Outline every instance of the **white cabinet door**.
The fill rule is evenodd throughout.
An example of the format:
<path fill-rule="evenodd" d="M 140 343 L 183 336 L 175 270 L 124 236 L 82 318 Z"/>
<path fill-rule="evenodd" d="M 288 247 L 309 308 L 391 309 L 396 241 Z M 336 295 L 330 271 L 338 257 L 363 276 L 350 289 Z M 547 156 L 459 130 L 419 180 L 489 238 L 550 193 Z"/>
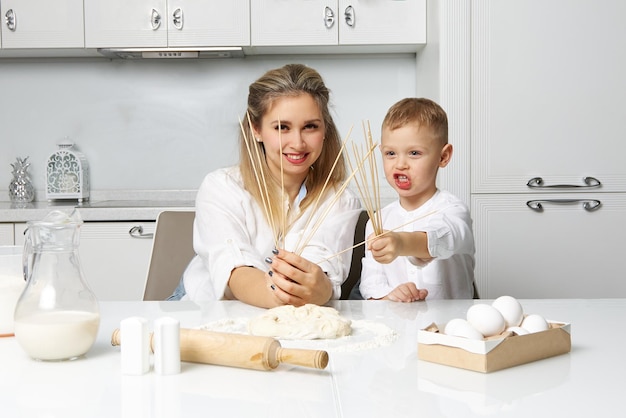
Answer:
<path fill-rule="evenodd" d="M 626 166 L 623 155 L 626 151 L 626 106 L 626 26 L 623 22 L 626 11 L 626 2 L 619 0 L 603 0 L 601 8 L 595 0 L 532 0 L 520 1 L 474 0 L 472 4 L 472 114 L 472 189 L 474 193 L 509 192 L 535 192 L 526 185 L 531 178 L 541 177 L 547 185 L 580 185 L 582 177 L 591 176 L 603 182 L 599 192 L 626 192 Z"/>
<path fill-rule="evenodd" d="M 155 222 L 85 222 L 81 227 L 79 249 L 79 257 L 86 281 L 99 300 L 142 300 L 152 247 L 152 238 L 137 238 L 130 236 L 129 232 L 133 227 L 141 226 L 144 234 L 150 234 L 154 232 Z M 22 241 L 17 244 L 23 244 L 23 234 L 26 224 L 16 224 L 16 237 Z"/>
<path fill-rule="evenodd" d="M 517 194 L 505 195 L 473 195 L 472 200 L 472 211 L 474 222 L 481 227 L 475 230 L 476 246 L 476 272 L 477 285 L 481 298 L 491 299 L 504 295 L 509 295 L 519 298 L 603 298 L 626 297 L 626 283 L 624 271 L 624 259 L 626 251 L 626 223 L 623 218 L 626 211 L 626 193 L 610 194 L 565 194 L 555 193 L 536 195 Z M 550 203 L 561 199 L 598 199 L 602 205 L 594 211 L 586 211 L 581 200 L 570 203 Z M 538 211 L 528 208 L 527 201 L 540 200 L 544 211 Z"/>
<path fill-rule="evenodd" d="M 85 16 L 85 47 L 91 48 L 155 47 L 167 47 L 167 9 L 166 0 L 138 0 L 134 1 L 118 0 L 84 0 Z"/>
<path fill-rule="evenodd" d="M 338 45 L 338 31 L 337 0 L 255 0 L 250 3 L 251 11 L 251 42 L 253 46 Z"/>
<path fill-rule="evenodd" d="M 42 0 L 1 0 L 0 5 L 0 11 L 2 19 L 2 48 L 6 49 L 25 48 L 84 48 L 83 0 L 58 0 L 54 1 Z"/>
<path fill-rule="evenodd" d="M 168 4 L 168 47 L 212 47 L 245 46 L 250 45 L 250 9 L 248 0 L 235 0 L 223 1 L 217 0 L 207 1 L 195 0 L 197 1 L 170 0 Z"/>
<path fill-rule="evenodd" d="M 426 0 L 356 0 L 352 1 L 342 0 L 259 0 L 251 2 L 252 29 L 251 42 L 253 46 L 283 46 L 362 45 L 412 44 L 422 44 L 426 42 Z"/>
<path fill-rule="evenodd" d="M 226 2 L 215 0 L 208 1 L 198 0 L 142 0 L 129 2 L 125 0 L 85 0 L 85 40 L 87 48 L 133 48 L 198 47 L 229 46 L 246 46 L 250 44 L 249 5 L 247 0 L 230 0 Z"/>
<path fill-rule="evenodd" d="M 406 0 L 402 1 L 394 0 L 339 0 L 338 14 L 339 18 L 339 45 L 346 45 L 409 44 L 424 44 L 426 40 L 426 0 Z"/>

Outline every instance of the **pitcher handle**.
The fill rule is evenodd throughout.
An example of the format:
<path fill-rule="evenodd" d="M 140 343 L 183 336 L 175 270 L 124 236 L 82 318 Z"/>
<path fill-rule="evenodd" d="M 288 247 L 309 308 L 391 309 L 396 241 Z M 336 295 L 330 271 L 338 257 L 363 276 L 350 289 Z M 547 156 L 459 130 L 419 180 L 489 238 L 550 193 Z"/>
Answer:
<path fill-rule="evenodd" d="M 25 239 L 22 257 L 23 273 L 24 280 L 27 282 L 32 274 L 32 264 L 33 256 L 32 258 L 33 248 L 32 243 L 28 227 L 24 232 Z"/>

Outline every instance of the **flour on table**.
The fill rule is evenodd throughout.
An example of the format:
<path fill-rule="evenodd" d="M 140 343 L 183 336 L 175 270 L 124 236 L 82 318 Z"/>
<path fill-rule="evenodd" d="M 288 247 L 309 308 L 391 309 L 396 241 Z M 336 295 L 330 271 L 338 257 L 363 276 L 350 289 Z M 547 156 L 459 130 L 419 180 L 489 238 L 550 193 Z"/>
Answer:
<path fill-rule="evenodd" d="M 331 307 L 325 307 L 312 304 L 307 304 L 299 307 L 287 305 L 270 309 L 259 316 L 250 320 L 248 324 L 248 330 L 251 335 L 271 337 L 282 339 L 302 339 L 306 340 L 317 339 L 332 339 L 346 336 L 351 333 L 351 320 L 341 317 L 338 311 Z"/>
<path fill-rule="evenodd" d="M 329 339 L 304 339 L 300 340 L 294 339 L 285 339 L 281 340 L 281 345 L 288 348 L 305 348 L 319 350 L 323 350 L 335 353 L 349 353 L 375 349 L 393 344 L 397 340 L 398 336 L 397 332 L 385 324 L 377 321 L 365 320 L 351 320 L 351 334 L 342 337 Z M 217 332 L 231 333 L 249 335 L 248 326 L 251 318 L 243 317 L 238 318 L 225 318 L 208 323 L 198 327 L 202 329 Z"/>

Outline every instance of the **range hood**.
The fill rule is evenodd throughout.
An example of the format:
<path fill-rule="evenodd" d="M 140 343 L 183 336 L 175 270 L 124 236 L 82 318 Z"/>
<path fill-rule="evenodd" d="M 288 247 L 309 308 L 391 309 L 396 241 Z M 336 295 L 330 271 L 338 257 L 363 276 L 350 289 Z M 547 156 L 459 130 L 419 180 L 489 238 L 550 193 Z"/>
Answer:
<path fill-rule="evenodd" d="M 107 57 L 115 59 L 208 59 L 231 58 L 240 58 L 244 56 L 242 47 L 212 47 L 210 48 L 112 48 L 98 49 L 99 53 Z"/>

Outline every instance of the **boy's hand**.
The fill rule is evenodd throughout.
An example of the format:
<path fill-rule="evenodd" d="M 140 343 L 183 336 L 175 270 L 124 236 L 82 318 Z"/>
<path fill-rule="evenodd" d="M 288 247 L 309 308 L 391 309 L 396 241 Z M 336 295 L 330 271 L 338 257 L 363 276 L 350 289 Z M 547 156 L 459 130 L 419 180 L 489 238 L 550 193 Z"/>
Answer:
<path fill-rule="evenodd" d="M 425 300 L 429 292 L 425 289 L 418 289 L 414 282 L 408 282 L 400 285 L 383 298 L 383 300 L 388 300 L 398 302 L 413 302 L 423 300 Z"/>
<path fill-rule="evenodd" d="M 400 255 L 402 244 L 399 234 L 395 232 L 386 232 L 385 235 L 377 237 L 373 234 L 368 237 L 368 250 L 370 250 L 374 259 L 381 264 L 389 264 Z"/>

